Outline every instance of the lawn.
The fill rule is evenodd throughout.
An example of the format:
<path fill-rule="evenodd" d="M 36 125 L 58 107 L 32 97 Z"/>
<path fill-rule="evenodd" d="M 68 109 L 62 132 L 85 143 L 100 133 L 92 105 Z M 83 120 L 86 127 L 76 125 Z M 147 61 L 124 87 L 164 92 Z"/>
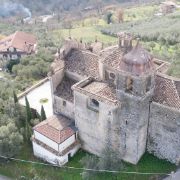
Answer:
<path fill-rule="evenodd" d="M 60 35 L 63 38 L 68 38 L 69 36 L 70 35 L 78 40 L 82 39 L 84 43 L 85 42 L 94 42 L 97 37 L 98 42 L 99 41 L 102 42 L 106 45 L 117 44 L 117 38 L 102 34 L 99 29 L 95 26 L 88 26 L 86 27 L 79 27 L 71 29 L 72 30 L 67 29 L 63 29 L 54 31 L 54 39 L 57 39 Z"/>
<path fill-rule="evenodd" d="M 80 180 L 82 179 L 80 173 L 82 173 L 82 171 L 81 170 L 77 170 L 47 166 L 34 164 L 23 162 L 13 162 L 11 161 L 5 164 L 0 164 L 0 174 L 2 174 L 13 178 L 14 179 L 25 179 L 29 180 L 33 178 L 37 178 L 44 180 Z M 164 173 L 168 173 L 176 169 L 175 165 L 173 165 L 166 161 L 157 159 L 157 158 L 150 154 L 146 153 L 140 161 L 137 166 L 128 164 L 126 162 L 124 170 L 122 171 L 126 171 L 130 172 L 132 171 L 139 172 L 145 172 Z M 128 175 L 124 174 L 120 174 L 120 173 L 112 176 L 112 174 L 110 173 L 100 173 L 95 177 L 93 177 L 93 180 L 109 180 L 113 179 L 124 180 L 147 180 L 151 178 L 151 179 L 156 177 L 157 176 L 143 175 L 138 175 L 130 174 Z M 21 159 L 34 161 L 38 162 L 42 162 L 34 157 L 32 153 L 32 147 L 28 145 L 24 146 L 20 154 L 17 158 Z M 80 161 L 87 153 L 81 150 L 71 159 L 71 161 L 65 166 L 78 167 L 82 167 Z"/>

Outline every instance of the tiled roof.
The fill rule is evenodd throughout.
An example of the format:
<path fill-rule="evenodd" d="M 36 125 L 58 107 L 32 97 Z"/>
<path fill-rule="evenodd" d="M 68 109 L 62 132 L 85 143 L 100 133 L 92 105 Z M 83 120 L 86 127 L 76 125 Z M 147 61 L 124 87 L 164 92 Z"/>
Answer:
<path fill-rule="evenodd" d="M 103 63 L 113 68 L 114 69 L 119 69 L 120 67 L 120 63 L 122 59 L 124 53 L 123 52 L 119 47 L 114 48 L 111 52 L 112 53 L 108 53 L 107 57 L 106 57 L 102 60 L 102 64 Z"/>
<path fill-rule="evenodd" d="M 72 123 L 72 121 L 63 116 L 58 115 L 60 116 L 55 115 L 57 116 L 53 116 L 35 126 L 34 129 L 36 131 L 50 139 L 59 144 L 63 142 L 70 137 L 76 132 L 70 127 Z"/>
<path fill-rule="evenodd" d="M 176 81 L 171 78 L 167 76 L 163 76 L 158 74 L 155 79 L 155 90 L 153 100 L 158 103 L 162 104 L 179 109 L 180 109 L 180 81 Z"/>
<path fill-rule="evenodd" d="M 66 58 L 65 61 L 65 68 L 70 71 L 73 72 L 74 72 L 82 76 L 88 77 L 89 76 L 95 77 L 99 77 L 98 62 L 98 56 L 92 53 L 79 50 L 72 50 Z"/>
<path fill-rule="evenodd" d="M 88 94 L 89 97 L 96 96 L 97 100 L 104 102 L 109 103 L 109 102 L 117 105 L 119 104 L 119 102 L 116 95 L 116 91 L 115 87 L 110 85 L 107 83 L 99 81 L 97 81 L 91 78 L 87 79 L 84 79 L 86 80 L 80 82 L 73 86 L 73 89 L 82 92 L 80 93 Z"/>
<path fill-rule="evenodd" d="M 33 50 L 34 46 L 37 42 L 36 37 L 33 35 L 23 32 L 18 31 L 13 34 L 5 38 L 0 41 L 0 51 L 6 51 L 8 48 L 13 47 L 17 49 L 18 50 L 20 50 L 28 53 L 29 52 L 32 50 Z"/>

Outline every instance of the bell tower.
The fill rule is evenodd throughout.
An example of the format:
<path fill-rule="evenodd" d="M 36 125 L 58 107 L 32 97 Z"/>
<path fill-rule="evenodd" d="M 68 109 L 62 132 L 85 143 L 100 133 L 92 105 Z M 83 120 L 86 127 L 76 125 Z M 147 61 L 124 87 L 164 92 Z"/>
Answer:
<path fill-rule="evenodd" d="M 119 115 L 121 121 L 121 125 L 122 133 L 121 135 L 123 144 L 125 154 L 123 158 L 124 160 L 134 164 L 136 164 L 144 153 L 146 148 L 147 134 L 148 125 L 149 117 L 149 112 L 150 102 L 153 95 L 154 87 L 154 72 L 153 57 L 144 49 L 137 42 L 137 45 L 131 49 L 128 53 L 124 55 L 120 63 L 120 68 L 117 79 L 116 84 L 116 90 L 117 96 L 122 104 L 122 106 Z"/>

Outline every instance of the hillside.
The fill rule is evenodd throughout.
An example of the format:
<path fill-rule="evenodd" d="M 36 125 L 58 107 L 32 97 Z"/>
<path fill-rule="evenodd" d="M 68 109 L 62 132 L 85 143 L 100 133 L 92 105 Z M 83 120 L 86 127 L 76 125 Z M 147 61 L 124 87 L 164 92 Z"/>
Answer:
<path fill-rule="evenodd" d="M 4 3 L 6 4 L 6 8 L 14 9 L 16 8 L 19 10 L 22 8 L 18 5 L 20 4 L 24 5 L 25 9 L 27 7 L 29 10 L 35 14 L 43 14 L 47 13 L 67 11 L 78 10 L 80 9 L 81 10 L 87 7 L 91 7 L 92 8 L 97 9 L 103 6 L 104 5 L 118 3 L 125 3 L 125 4 L 129 3 L 138 4 L 152 2 L 158 2 L 161 0 L 154 0 L 156 1 L 148 0 L 104 0 L 65 0 L 67 1 L 59 0 L 37 0 L 39 1 L 33 0 L 32 1 L 26 0 L 0 0 L 1 5 L 0 8 Z M 2 14 L 1 13 L 0 11 L 0 17 Z"/>

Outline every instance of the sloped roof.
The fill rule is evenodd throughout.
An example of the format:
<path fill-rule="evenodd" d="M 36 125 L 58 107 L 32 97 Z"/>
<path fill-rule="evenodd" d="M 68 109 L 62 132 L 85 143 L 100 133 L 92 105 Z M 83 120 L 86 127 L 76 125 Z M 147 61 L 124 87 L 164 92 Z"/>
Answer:
<path fill-rule="evenodd" d="M 157 74 L 155 80 L 155 88 L 153 100 L 158 103 L 172 107 L 177 108 L 175 109 L 180 109 L 180 80 L 175 81 L 174 79 L 164 75 Z"/>
<path fill-rule="evenodd" d="M 18 31 L 13 34 L 5 38 L 0 41 L 0 51 L 4 51 L 11 47 L 13 47 L 22 51 L 29 52 L 29 48 L 33 49 L 32 48 L 37 42 L 36 37 L 34 35 L 23 32 Z"/>
<path fill-rule="evenodd" d="M 63 142 L 74 134 L 75 132 L 71 126 L 73 123 L 72 121 L 67 118 L 63 116 L 57 115 L 59 116 L 55 115 L 51 117 L 44 121 L 43 121 L 34 127 L 33 129 L 43 135 L 55 142 L 59 144 Z"/>
<path fill-rule="evenodd" d="M 120 67 L 120 63 L 123 57 L 124 52 L 118 47 L 113 47 L 115 48 L 110 49 L 110 52 L 108 52 L 106 57 L 102 59 L 102 63 L 105 64 L 114 69 L 119 69 Z"/>
<path fill-rule="evenodd" d="M 65 59 L 65 68 L 70 71 L 78 74 L 85 77 L 91 76 L 94 77 L 99 77 L 99 69 L 98 59 L 99 57 L 97 55 L 90 52 L 78 50 L 72 50 L 69 54 Z"/>

